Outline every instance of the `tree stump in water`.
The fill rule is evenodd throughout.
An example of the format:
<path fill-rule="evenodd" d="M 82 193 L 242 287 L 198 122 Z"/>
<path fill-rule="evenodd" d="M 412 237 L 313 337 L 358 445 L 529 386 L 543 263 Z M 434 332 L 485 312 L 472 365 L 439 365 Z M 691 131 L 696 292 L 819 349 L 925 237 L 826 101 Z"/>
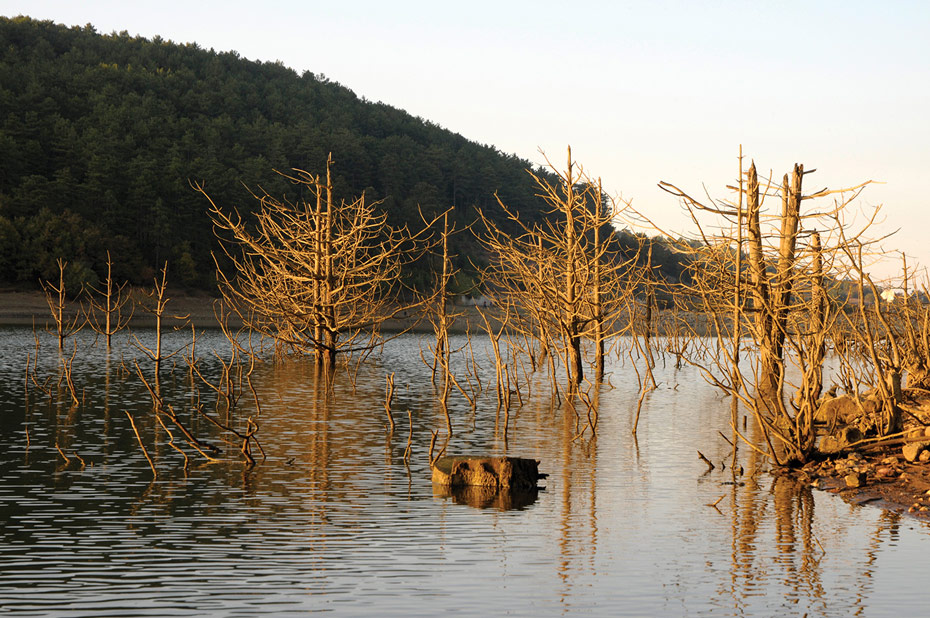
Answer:
<path fill-rule="evenodd" d="M 536 489 L 538 480 L 545 478 L 549 475 L 538 473 L 538 460 L 513 457 L 492 457 L 446 456 L 438 458 L 432 466 L 432 482 L 442 486 L 453 487 L 474 486 L 504 488 L 519 490 Z"/>

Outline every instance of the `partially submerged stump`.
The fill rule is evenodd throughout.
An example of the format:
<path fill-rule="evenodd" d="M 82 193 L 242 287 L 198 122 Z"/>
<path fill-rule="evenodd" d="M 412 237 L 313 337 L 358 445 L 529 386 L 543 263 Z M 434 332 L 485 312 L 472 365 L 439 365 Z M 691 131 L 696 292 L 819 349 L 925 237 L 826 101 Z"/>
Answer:
<path fill-rule="evenodd" d="M 538 460 L 513 457 L 444 456 L 437 459 L 432 466 L 432 482 L 438 485 L 451 487 L 475 486 L 527 490 L 536 489 L 538 480 L 545 478 L 549 475 L 538 473 Z"/>

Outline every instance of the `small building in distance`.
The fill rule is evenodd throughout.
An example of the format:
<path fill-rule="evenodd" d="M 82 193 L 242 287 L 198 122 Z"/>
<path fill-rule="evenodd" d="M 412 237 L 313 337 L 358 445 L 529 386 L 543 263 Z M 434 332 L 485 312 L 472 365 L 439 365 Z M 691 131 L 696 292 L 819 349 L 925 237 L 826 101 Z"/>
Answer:
<path fill-rule="evenodd" d="M 906 299 L 907 295 L 905 290 L 901 288 L 890 288 L 882 291 L 880 295 L 883 300 L 889 303 L 893 302 L 897 299 Z"/>

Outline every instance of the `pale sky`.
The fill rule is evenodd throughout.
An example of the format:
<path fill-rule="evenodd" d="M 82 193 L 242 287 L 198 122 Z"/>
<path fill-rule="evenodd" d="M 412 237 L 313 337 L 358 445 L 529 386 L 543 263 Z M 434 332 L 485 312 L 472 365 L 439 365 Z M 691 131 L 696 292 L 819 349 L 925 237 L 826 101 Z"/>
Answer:
<path fill-rule="evenodd" d="M 642 2 L 523 2 L 293 1 L 155 2 L 47 0 L 0 0 L 0 15 L 27 15 L 69 25 L 93 24 L 100 33 L 127 30 L 130 34 L 188 42 L 219 51 L 234 50 L 250 60 L 280 61 L 295 70 L 323 74 L 371 101 L 381 101 L 502 151 L 541 163 L 540 148 L 560 165 L 570 143 L 575 158 L 613 194 L 620 194 L 673 233 L 691 230 L 676 199 L 657 188 L 658 180 L 670 181 L 692 193 L 726 197 L 725 186 L 736 180 L 739 144 L 762 172 L 783 175 L 795 161 L 819 171 L 804 178 L 807 190 L 852 186 L 869 179 L 886 183 L 865 189 L 862 206 L 884 205 L 882 231 L 901 230 L 884 244 L 889 253 L 902 250 L 925 266 L 930 264 L 930 198 L 925 187 L 930 163 L 930 1 Z"/>

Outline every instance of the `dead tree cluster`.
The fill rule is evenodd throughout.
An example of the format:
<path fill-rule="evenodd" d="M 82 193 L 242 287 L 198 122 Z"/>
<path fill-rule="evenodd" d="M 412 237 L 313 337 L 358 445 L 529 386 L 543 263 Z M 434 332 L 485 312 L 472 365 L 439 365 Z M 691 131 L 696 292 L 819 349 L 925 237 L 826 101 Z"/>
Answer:
<path fill-rule="evenodd" d="M 25 386 L 28 406 L 33 392 L 43 393 L 50 406 L 67 405 L 69 419 L 74 419 L 85 404 L 84 392 L 72 368 L 83 343 L 94 347 L 101 335 L 106 342 L 107 368 L 105 385 L 108 397 L 112 381 L 110 362 L 113 335 L 124 330 L 128 333 L 127 342 L 140 353 L 143 360 L 125 360 L 120 352 L 117 378 L 137 379 L 152 398 L 152 414 L 141 419 L 125 411 L 132 430 L 156 478 L 158 456 L 153 459 L 143 434 L 150 433 L 157 444 L 160 435 L 167 436 L 167 445 L 183 456 L 185 470 L 189 463 L 189 453 L 201 456 L 208 462 L 236 460 L 225 454 L 230 446 L 248 464 L 254 464 L 253 448 L 261 449 L 257 436 L 260 406 L 251 378 L 259 355 L 251 344 L 251 338 L 231 330 L 226 319 L 219 315 L 218 320 L 231 347 L 231 355 L 228 360 L 213 351 L 222 369 L 216 382 L 206 378 L 199 367 L 200 363 L 194 352 L 198 335 L 191 325 L 192 341 L 178 349 L 166 351 L 163 339 L 169 299 L 167 292 L 167 264 L 161 271 L 152 288 L 139 290 L 139 298 L 134 298 L 126 284 L 118 284 L 112 280 L 112 263 L 108 258 L 108 276 L 101 286 L 82 290 L 78 298 L 78 309 L 69 306 L 64 274 L 67 263 L 59 260 L 60 277 L 57 283 L 43 282 L 52 318 L 53 334 L 58 342 L 59 374 L 40 379 L 38 365 L 41 346 L 39 334 L 35 332 L 35 348 L 27 360 Z M 189 354 L 183 355 L 191 379 L 185 390 L 192 390 L 194 398 L 186 414 L 179 413 L 169 401 L 163 387 L 166 362 L 185 351 Z M 129 329 L 129 321 L 138 303 L 142 311 L 153 315 L 155 325 L 152 344 L 144 343 L 138 332 Z M 65 354 L 65 340 L 89 325 L 98 337 L 89 342 L 75 339 L 70 354 Z M 243 394 L 251 391 L 254 408 L 245 419 L 234 415 Z M 190 420 L 191 416 L 206 420 L 215 431 L 207 432 L 214 438 L 198 436 Z M 216 393 L 216 409 L 210 413 L 201 401 L 200 392 L 203 385 Z M 56 448 L 67 466 L 71 460 L 61 446 L 69 441 L 56 433 Z M 217 446 L 210 441 L 218 437 L 227 447 Z M 71 449 L 71 456 L 84 463 L 76 451 Z M 173 375 L 177 368 L 176 364 L 168 370 Z"/>
<path fill-rule="evenodd" d="M 564 169 L 531 174 L 548 212 L 533 220 L 498 199 L 506 224 L 482 211 L 472 231 L 488 262 L 481 270 L 480 292 L 491 306 L 477 311 L 493 355 L 498 412 L 503 412 L 503 434 L 506 439 L 510 408 L 530 397 L 531 372 L 547 371 L 554 400 L 571 402 L 588 406 L 586 429 L 596 432 L 598 392 L 606 376 L 605 359 L 623 336 L 641 388 L 633 433 L 645 398 L 658 385 L 653 371 L 658 359 L 693 365 L 754 416 L 762 440 L 745 435 L 734 410 L 729 422 L 736 436 L 778 464 L 806 461 L 817 447 L 818 418 L 827 379 L 858 402 L 868 396 L 878 402 L 874 435 L 885 438 L 900 429 L 908 389 L 930 390 L 930 312 L 915 290 L 914 275 L 904 263 L 902 300 L 883 304 L 865 263 L 877 240 L 866 238 L 878 209 L 854 230 L 845 213 L 868 182 L 846 189 L 805 191 L 805 178 L 814 171 L 797 165 L 779 181 L 759 177 L 754 163 L 744 170 L 740 154 L 738 180 L 728 200 L 698 199 L 668 182 L 659 186 L 680 199 L 696 230 L 689 238 L 662 232 L 688 266 L 682 281 L 661 288 L 675 309 L 660 314 L 655 296 L 661 284 L 654 273 L 652 241 L 637 233 L 638 246 L 620 250 L 615 225 L 632 211 L 628 202 L 612 197 L 572 159 L 570 148 Z M 391 228 L 379 204 L 362 195 L 349 201 L 335 199 L 329 158 L 323 177 L 298 169 L 283 175 L 295 185 L 295 200 L 256 192 L 254 214 L 244 217 L 213 202 L 202 185 L 192 186 L 205 197 L 223 250 L 215 260 L 224 309 L 219 317 L 232 351 L 229 359 L 215 355 L 221 367 L 219 378 L 207 378 L 195 353 L 197 332 L 183 351 L 164 352 L 161 335 L 167 303 L 165 269 L 156 281 L 145 310 L 156 318 L 154 345 L 132 340 L 149 362 L 132 370 L 151 393 L 155 420 L 181 453 L 174 437 L 211 462 L 222 450 L 197 437 L 166 400 L 161 388 L 164 363 L 180 353 L 197 396 L 191 408 L 252 464 L 260 407 L 252 379 L 260 355 L 252 345 L 252 334 L 274 341 L 276 355 L 310 355 L 322 374 L 331 376 L 339 362 L 361 361 L 385 341 L 385 324 L 397 317 L 430 322 L 435 337 L 421 357 L 430 367 L 449 437 L 454 429 L 447 402 L 454 391 L 463 394 L 474 411 L 484 388 L 468 331 L 465 344 L 454 349 L 449 332 L 461 313 L 453 309 L 451 237 L 458 232 L 447 211 L 415 231 Z M 112 281 L 110 260 L 105 284 L 92 290 L 87 312 L 67 313 L 63 260 L 58 283 L 43 283 L 62 357 L 63 379 L 74 406 L 81 401 L 63 353 L 66 339 L 87 324 L 107 340 L 126 326 L 132 314 L 128 290 Z M 430 252 L 440 261 L 433 289 L 416 294 L 402 286 L 403 269 Z M 393 432 L 394 373 L 387 377 L 385 408 Z M 248 392 L 254 401 L 254 414 L 234 418 L 233 412 Z M 201 387 L 217 400 L 212 413 L 199 401 Z M 409 426 L 404 461 L 410 457 L 413 417 L 408 409 Z M 824 370 L 831 349 L 838 368 L 827 377 Z M 464 371 L 453 371 L 453 355 L 465 356 Z M 129 417 L 140 444 L 149 458 L 136 419 Z M 235 333 L 229 326 L 230 312 L 244 327 Z"/>
<path fill-rule="evenodd" d="M 877 210 L 854 232 L 845 220 L 845 211 L 868 183 L 841 190 L 822 189 L 805 194 L 802 187 L 805 176 L 814 172 L 798 164 L 778 182 L 759 179 L 754 163 L 745 171 L 740 157 L 739 184 L 729 188 L 736 194 L 731 200 L 701 201 L 670 183 L 659 183 L 662 188 L 680 198 L 697 230 L 696 237 L 678 248 L 689 256 L 689 283 L 680 287 L 677 301 L 681 309 L 703 313 L 711 323 L 715 352 L 690 361 L 703 369 L 707 379 L 741 402 L 754 415 L 762 433 L 765 452 L 778 464 L 806 461 L 816 446 L 815 415 L 821 403 L 828 342 L 852 319 L 849 298 L 838 292 L 839 284 L 854 272 L 860 282 L 867 278 L 861 266 L 861 250 L 872 245 L 865 236 L 876 216 Z M 881 372 L 885 363 L 875 356 L 875 342 L 856 336 L 873 357 L 873 366 Z M 890 391 L 882 391 L 882 402 L 890 416 L 896 405 Z M 755 448 L 761 447 L 742 434 L 733 415 L 732 429 Z M 857 312 L 866 324 L 875 321 L 864 314 L 865 304 L 860 302 Z M 881 431 L 892 432 L 895 423 L 889 422 Z M 753 342 L 747 353 L 744 336 Z M 767 207 L 772 200 L 780 206 L 774 209 Z"/>

